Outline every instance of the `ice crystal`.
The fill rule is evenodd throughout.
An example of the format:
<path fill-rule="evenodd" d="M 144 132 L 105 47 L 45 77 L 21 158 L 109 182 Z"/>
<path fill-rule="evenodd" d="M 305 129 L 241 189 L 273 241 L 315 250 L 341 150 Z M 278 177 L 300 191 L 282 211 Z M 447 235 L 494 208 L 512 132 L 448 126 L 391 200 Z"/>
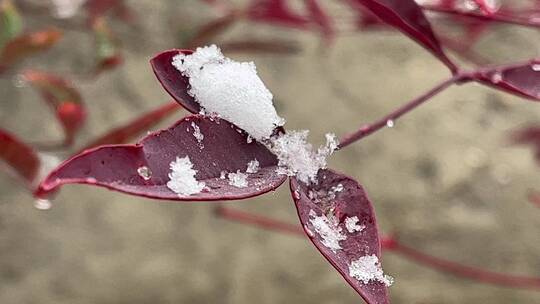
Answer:
<path fill-rule="evenodd" d="M 319 169 L 326 168 L 327 163 L 326 159 L 337 147 L 337 142 L 334 134 L 326 134 L 327 144 L 321 147 L 315 152 L 312 145 L 306 140 L 309 133 L 306 129 L 301 131 L 291 131 L 272 138 L 269 145 L 270 150 L 278 157 L 278 173 L 296 177 L 301 181 L 307 184 L 312 182 L 316 182 L 316 177 Z"/>
<path fill-rule="evenodd" d="M 218 178 L 222 179 L 226 179 L 227 177 L 227 171 L 221 171 L 220 173 L 220 177 Z"/>
<path fill-rule="evenodd" d="M 284 124 L 284 120 L 278 116 L 272 102 L 273 96 L 258 76 L 254 62 L 237 62 L 225 57 L 217 46 L 212 45 L 198 49 L 191 55 L 180 54 L 174 57 L 172 63 L 184 76 L 189 77 L 189 94 L 194 97 L 206 113 L 212 113 L 235 124 L 257 140 L 268 138 L 276 127 Z"/>
<path fill-rule="evenodd" d="M 198 143 L 202 146 L 202 142 L 204 138 L 204 136 L 201 132 L 199 126 L 198 126 L 193 122 L 192 121 L 191 125 L 194 131 L 193 130 L 193 135 L 196 139 Z"/>
<path fill-rule="evenodd" d="M 259 170 L 259 163 L 257 159 L 254 159 L 247 164 L 247 168 L 246 173 L 257 173 Z"/>
<path fill-rule="evenodd" d="M 315 231 L 322 238 L 321 243 L 326 247 L 330 249 L 334 252 L 342 248 L 339 242 L 344 240 L 347 238 L 343 232 L 341 227 L 339 227 L 339 223 L 334 214 L 317 216 L 316 212 L 314 210 L 310 210 L 309 215 L 311 223 Z"/>
<path fill-rule="evenodd" d="M 348 232 L 350 233 L 359 232 L 365 229 L 366 228 L 365 225 L 358 225 L 359 219 L 357 216 L 352 216 L 354 217 L 347 217 L 345 220 L 345 226 Z"/>
<path fill-rule="evenodd" d="M 394 280 L 391 276 L 385 275 L 381 266 L 379 260 L 377 256 L 373 254 L 364 256 L 352 261 L 349 266 L 349 275 L 365 284 L 367 284 L 372 281 L 377 281 L 382 283 L 388 286 L 392 285 Z"/>
<path fill-rule="evenodd" d="M 170 163 L 170 167 L 171 171 L 168 176 L 170 180 L 167 183 L 167 187 L 174 192 L 182 196 L 186 196 L 194 194 L 199 193 L 205 188 L 205 183 L 197 181 L 195 177 L 197 171 L 193 169 L 193 165 L 190 160 L 188 156 L 182 158 L 178 157 Z"/>
<path fill-rule="evenodd" d="M 236 173 L 228 173 L 229 184 L 235 187 L 240 188 L 248 187 L 247 174 L 243 173 L 241 173 L 239 169 Z"/>

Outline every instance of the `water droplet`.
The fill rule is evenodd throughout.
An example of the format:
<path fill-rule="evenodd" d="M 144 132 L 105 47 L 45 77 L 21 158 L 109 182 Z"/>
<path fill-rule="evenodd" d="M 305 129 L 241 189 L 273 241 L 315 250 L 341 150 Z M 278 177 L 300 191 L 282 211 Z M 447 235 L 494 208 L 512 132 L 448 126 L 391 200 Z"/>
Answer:
<path fill-rule="evenodd" d="M 152 173 L 150 169 L 146 166 L 142 166 L 137 169 L 137 174 L 145 180 L 150 180 L 152 175 Z"/>
<path fill-rule="evenodd" d="M 36 199 L 34 202 L 34 207 L 39 210 L 47 210 L 51 209 L 52 205 L 51 201 L 46 199 Z"/>
<path fill-rule="evenodd" d="M 22 88 L 27 86 L 27 82 L 25 77 L 23 75 L 19 74 L 18 74 L 14 77 L 13 78 L 13 82 L 14 86 L 18 88 Z"/>
<path fill-rule="evenodd" d="M 494 73 L 491 76 L 491 80 L 492 82 L 497 84 L 498 83 L 502 81 L 503 79 L 502 73 L 498 71 Z"/>
<path fill-rule="evenodd" d="M 392 128 L 393 128 L 395 124 L 394 120 L 390 120 L 392 119 L 386 121 L 386 123 L 387 127 Z"/>
<path fill-rule="evenodd" d="M 306 233 L 307 233 L 309 237 L 313 237 L 316 235 L 306 226 L 308 225 L 304 225 L 304 229 Z"/>
<path fill-rule="evenodd" d="M 97 182 L 97 180 L 95 178 L 91 177 L 87 178 L 86 177 L 86 182 L 92 184 L 98 183 Z"/>
<path fill-rule="evenodd" d="M 538 63 L 532 65 L 532 70 L 538 72 L 540 72 L 540 64 Z"/>

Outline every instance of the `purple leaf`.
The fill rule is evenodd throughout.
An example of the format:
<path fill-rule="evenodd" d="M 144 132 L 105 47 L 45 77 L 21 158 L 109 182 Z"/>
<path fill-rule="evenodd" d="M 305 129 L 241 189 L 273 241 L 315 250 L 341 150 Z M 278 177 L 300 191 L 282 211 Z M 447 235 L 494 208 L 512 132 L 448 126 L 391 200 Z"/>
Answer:
<path fill-rule="evenodd" d="M 448 67 L 452 72 L 456 72 L 457 68 L 453 62 L 447 57 L 442 48 L 420 6 L 413 0 L 349 0 L 353 8 L 358 9 L 355 2 L 363 5 L 384 22 L 399 30 L 417 42 L 432 53 Z"/>
<path fill-rule="evenodd" d="M 258 142 L 247 143 L 247 135 L 232 124 L 224 120 L 214 119 L 198 115 L 185 117 L 169 129 L 152 133 L 134 145 L 109 145 L 86 151 L 65 162 L 53 171 L 40 185 L 36 192 L 37 196 L 43 197 L 64 184 L 76 183 L 94 185 L 134 195 L 151 198 L 181 201 L 207 201 L 241 199 L 256 196 L 275 189 L 285 181 L 286 177 L 275 173 L 277 161 L 274 155 Z M 189 196 L 180 196 L 169 189 L 166 184 L 169 180 L 170 164 L 175 158 L 189 156 L 195 170 L 197 170 L 196 179 L 205 183 L 207 187 L 202 192 Z M 260 170 L 256 173 L 248 175 L 248 187 L 238 188 L 229 184 L 227 179 L 220 179 L 221 171 L 234 172 L 238 170 L 245 172 L 248 162 L 258 159 Z M 195 138 L 193 124 L 199 127 L 204 139 L 200 142 Z"/>
<path fill-rule="evenodd" d="M 349 266 L 361 258 L 373 255 L 380 259 L 381 248 L 376 220 L 372 205 L 362 187 L 355 180 L 339 173 L 329 170 L 320 170 L 318 177 L 319 183 L 315 186 L 307 186 L 295 178 L 291 178 L 290 185 L 293 198 L 295 202 L 300 220 L 308 237 L 322 254 L 345 279 L 362 297 L 368 304 L 376 304 L 389 303 L 387 287 L 381 280 L 370 280 L 365 283 L 351 275 Z M 357 217 L 357 229 L 349 230 L 345 224 L 353 219 Z M 325 231 L 324 222 L 328 224 Z M 329 228 L 332 233 L 327 233 Z"/>
<path fill-rule="evenodd" d="M 540 59 L 535 59 L 528 62 L 499 67 L 494 67 L 480 70 L 475 72 L 472 76 L 473 79 L 479 82 L 495 88 L 501 90 L 536 101 L 540 101 Z"/>
<path fill-rule="evenodd" d="M 173 49 L 165 51 L 157 55 L 150 60 L 154 73 L 165 90 L 181 105 L 187 110 L 193 113 L 199 113 L 201 109 L 199 103 L 188 93 L 189 79 L 181 74 L 172 64 L 173 57 L 181 53 L 188 55 L 194 53 L 190 50 Z"/>

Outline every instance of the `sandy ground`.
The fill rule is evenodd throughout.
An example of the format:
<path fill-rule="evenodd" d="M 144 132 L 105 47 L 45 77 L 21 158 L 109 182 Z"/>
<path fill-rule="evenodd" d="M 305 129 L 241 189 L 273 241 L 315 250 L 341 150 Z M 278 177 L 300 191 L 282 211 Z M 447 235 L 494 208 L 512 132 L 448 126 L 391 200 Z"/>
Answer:
<path fill-rule="evenodd" d="M 34 210 L 32 197 L 8 174 L 0 173 L 0 303 L 12 304 L 163 303 L 360 303 L 359 297 L 305 239 L 261 230 L 214 218 L 211 203 L 171 203 L 151 201 L 91 187 L 67 186 L 55 199 L 51 211 Z M 540 171 L 527 148 L 509 146 L 504 140 L 508 131 L 529 123 L 540 123 L 540 105 L 472 84 L 449 89 L 400 121 L 391 129 L 386 129 L 334 155 L 330 166 L 357 178 L 364 185 L 374 203 L 383 232 L 396 232 L 405 244 L 448 259 L 503 272 L 540 277 L 540 210 L 525 201 L 526 190 L 539 185 Z M 341 135 L 379 117 L 448 76 L 444 67 L 418 46 L 396 33 L 360 33 L 341 37 L 323 53 L 317 35 L 277 29 L 268 26 L 241 24 L 226 33 L 224 39 L 243 37 L 284 37 L 300 41 L 302 52 L 294 56 L 242 55 L 234 58 L 255 61 L 262 78 L 275 95 L 279 112 L 288 119 L 288 128 L 311 130 L 311 139 L 318 144 L 327 131 Z M 154 53 L 180 45 L 180 37 L 212 14 L 196 1 L 129 0 L 139 16 L 137 27 L 114 25 L 125 45 L 126 65 L 94 81 L 76 80 L 90 111 L 90 118 L 79 139 L 80 144 L 169 99 L 150 71 L 148 60 Z M 384 255 L 384 269 L 397 279 L 391 290 L 393 303 L 540 303 L 540 292 L 484 285 L 434 271 L 390 253 Z M 59 138 L 61 133 L 52 116 L 31 89 L 15 87 L 10 79 L 1 79 L 0 126 L 30 141 Z M 61 43 L 48 54 L 31 59 L 24 65 L 56 71 L 76 78 L 92 66 L 92 39 L 88 34 L 71 28 Z M 508 27 L 485 38 L 478 49 L 495 61 L 516 60 L 539 55 L 538 32 Z M 286 184 L 275 193 L 228 205 L 295 223 L 296 215 Z M 27 26 L 34 27 L 52 22 L 47 18 L 34 16 Z"/>

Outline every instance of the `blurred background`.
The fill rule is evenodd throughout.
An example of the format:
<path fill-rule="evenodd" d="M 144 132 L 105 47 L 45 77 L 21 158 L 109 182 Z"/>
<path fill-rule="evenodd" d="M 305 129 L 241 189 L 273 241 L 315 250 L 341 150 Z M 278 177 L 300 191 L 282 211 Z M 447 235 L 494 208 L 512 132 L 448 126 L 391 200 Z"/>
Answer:
<path fill-rule="evenodd" d="M 4 170 L 0 171 L 0 303 L 68 303 L 72 304 L 95 303 L 361 303 L 361 299 L 305 238 L 263 230 L 215 217 L 212 203 L 168 203 L 134 197 L 93 187 L 72 185 L 64 187 L 47 210 L 37 210 L 31 193 L 13 175 Z M 529 148 L 508 143 L 510 132 L 528 125 L 540 124 L 540 104 L 473 84 L 452 87 L 389 127 L 333 155 L 330 166 L 358 179 L 373 200 L 382 233 L 397 235 L 402 243 L 435 256 L 504 273 L 540 277 L 540 209 L 526 200 L 530 189 L 540 190 L 540 171 Z M 339 31 L 332 41 L 321 37 L 320 32 L 267 23 L 242 20 L 208 41 L 216 44 L 254 40 L 294 42 L 294 48 L 280 51 L 238 49 L 225 54 L 239 61 L 255 61 L 260 77 L 273 93 L 279 114 L 287 119 L 287 129 L 309 129 L 311 142 L 319 145 L 328 131 L 343 135 L 380 117 L 450 76 L 446 68 L 426 51 L 400 33 L 389 29 L 357 30 L 352 10 L 337 1 L 321 1 L 327 13 L 334 18 Z M 89 115 L 72 148 L 47 153 L 63 160 L 97 136 L 171 100 L 156 80 L 148 60 L 160 51 L 185 45 L 205 24 L 223 16 L 222 8 L 195 0 L 125 0 L 131 15 L 127 19 L 109 14 L 104 17 L 120 44 L 122 64 L 91 77 L 96 65 L 96 38 L 88 28 L 87 11 L 82 7 L 71 16 L 61 16 L 50 1 L 41 0 L 15 1 L 28 32 L 55 25 L 64 35 L 50 50 L 30 57 L 0 76 L 0 126 L 29 143 L 61 140 L 63 130 L 38 93 L 19 79 L 23 68 L 41 69 L 69 79 L 81 94 Z M 540 303 L 540 291 L 488 285 L 426 268 L 388 251 L 384 256 L 384 270 L 397 280 L 390 290 L 392 303 Z M 540 55 L 540 30 L 503 24 L 492 28 L 474 44 L 474 51 L 491 63 L 522 61 Z M 254 199 L 224 203 L 228 206 L 296 224 L 298 218 L 286 183 L 278 191 Z M 430 17 L 437 29 L 445 31 L 451 27 L 437 16 Z M 187 114 L 179 111 L 153 129 L 166 126 Z M 230 1 L 235 7 L 242 8 L 248 1 Z M 290 1 L 296 10 L 302 1 Z"/>

